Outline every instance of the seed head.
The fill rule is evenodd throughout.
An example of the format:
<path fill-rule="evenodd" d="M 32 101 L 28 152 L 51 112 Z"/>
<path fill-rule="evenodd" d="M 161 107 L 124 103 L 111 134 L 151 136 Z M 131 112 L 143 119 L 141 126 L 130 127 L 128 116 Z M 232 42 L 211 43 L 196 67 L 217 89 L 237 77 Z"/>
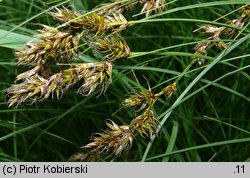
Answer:
<path fill-rule="evenodd" d="M 150 16 L 153 10 L 156 12 L 154 13 L 160 13 L 164 11 L 165 10 L 165 6 L 164 5 L 166 0 L 140 0 L 138 1 L 142 4 L 144 4 L 142 9 L 141 12 L 142 13 L 146 12 L 146 17 Z"/>
<path fill-rule="evenodd" d="M 109 62 L 100 62 L 96 64 L 94 62 L 94 67 L 89 69 L 84 76 L 84 82 L 82 86 L 78 89 L 78 93 L 83 94 L 81 95 L 87 96 L 96 90 L 97 86 L 101 85 L 102 87 L 101 94 L 105 92 L 112 81 L 112 64 Z"/>
<path fill-rule="evenodd" d="M 142 137 L 152 138 L 153 135 L 156 131 L 158 123 L 158 121 L 155 117 L 153 111 L 149 108 L 147 108 L 142 114 L 135 118 L 134 118 L 130 124 L 130 126 L 133 132 L 137 131 Z"/>
<path fill-rule="evenodd" d="M 60 31 L 55 28 L 46 26 L 44 26 L 44 29 L 39 31 L 40 34 L 35 35 L 34 37 L 40 39 L 41 41 L 42 42 L 34 43 L 28 43 L 25 48 L 15 53 L 18 59 L 18 65 L 35 64 L 44 64 L 48 62 L 56 63 L 57 62 L 61 62 L 66 63 L 70 61 L 77 53 L 77 49 L 81 35 L 74 36 L 69 33 Z"/>
<path fill-rule="evenodd" d="M 18 84 L 13 84 L 7 91 L 9 97 L 8 104 L 9 107 L 16 106 L 16 107 L 20 105 L 20 104 L 24 102 L 28 99 L 32 98 L 34 102 L 43 100 L 44 96 L 46 93 L 46 85 L 48 84 L 48 80 L 45 79 L 37 74 L 34 75 L 30 77 L 26 78 L 25 78 L 23 82 Z"/>
<path fill-rule="evenodd" d="M 98 133 L 92 138 L 93 142 L 90 143 L 83 147 L 85 148 L 89 148 L 93 152 L 101 153 L 104 154 L 108 154 L 112 155 L 119 156 L 124 152 L 126 152 L 132 146 L 133 140 L 133 135 L 131 130 L 128 125 L 125 125 L 119 126 L 112 121 L 110 121 L 106 123 L 109 129 L 104 132 L 106 133 Z"/>
<path fill-rule="evenodd" d="M 97 53 L 101 55 L 104 60 L 113 61 L 126 58 L 130 56 L 130 49 L 127 44 L 125 40 L 120 36 L 116 35 L 108 35 L 110 36 L 94 38 L 94 41 L 90 43 L 91 48 L 95 50 Z"/>
<path fill-rule="evenodd" d="M 241 17 L 236 19 L 226 22 L 228 23 L 226 24 L 230 24 L 229 25 L 234 27 L 241 28 L 244 26 L 244 22 L 243 19 L 245 18 Z M 230 28 L 226 28 L 222 31 L 223 35 L 225 35 L 231 37 L 235 36 L 238 32 L 238 30 Z"/>
<path fill-rule="evenodd" d="M 55 8 L 57 9 L 53 12 L 48 13 L 58 22 L 63 24 L 66 23 L 66 26 L 70 28 L 70 29 L 74 29 L 78 31 L 82 29 L 89 30 L 87 31 L 93 32 L 98 34 L 106 30 L 108 27 L 106 22 L 104 16 L 101 16 L 95 13 L 90 14 L 86 15 L 80 13 L 76 11 L 68 9 L 64 7 L 62 8 Z"/>
<path fill-rule="evenodd" d="M 97 63 L 87 63 L 76 65 L 77 66 L 62 71 L 53 75 L 47 79 L 44 78 L 37 74 L 32 75 L 25 78 L 19 76 L 19 79 L 23 79 L 22 83 L 13 84 L 7 91 L 9 98 L 8 103 L 9 107 L 14 106 L 18 106 L 22 103 L 31 98 L 34 102 L 42 101 L 50 97 L 60 99 L 67 90 L 72 87 L 77 83 L 83 80 L 83 85 L 79 88 L 78 92 L 86 96 L 92 93 L 96 89 L 98 85 L 102 85 L 102 89 L 101 93 L 105 92 L 112 80 L 111 79 L 112 71 L 112 67 L 111 63 L 107 62 L 101 62 Z"/>
<path fill-rule="evenodd" d="M 87 32 L 91 32 L 96 34 L 97 35 L 102 35 L 105 31 L 110 30 L 114 30 L 117 28 L 121 28 L 120 25 L 112 26 L 111 23 L 118 22 L 122 23 L 122 26 L 127 23 L 126 19 L 123 16 L 123 15 L 118 12 L 115 13 L 120 14 L 115 16 L 113 15 L 107 16 L 101 15 L 96 14 L 98 13 L 93 13 L 85 15 L 84 13 L 80 13 L 76 11 L 68 9 L 64 7 L 62 8 L 56 8 L 55 12 L 50 12 L 50 14 L 54 19 L 60 23 L 64 24 L 65 22 L 66 27 L 71 28 L 69 29 L 74 29 L 77 31 L 86 30 Z"/>
<path fill-rule="evenodd" d="M 175 83 L 168 86 L 165 88 L 164 87 L 164 92 L 166 93 L 164 93 L 167 99 L 168 99 L 176 92 L 177 88 L 176 89 L 176 84 Z"/>
<path fill-rule="evenodd" d="M 143 91 L 137 90 L 135 90 L 129 94 L 127 99 L 125 99 L 122 103 L 122 105 L 127 106 L 125 107 L 135 108 L 137 112 L 138 112 L 144 109 L 149 106 L 150 106 L 155 102 L 157 98 L 155 94 L 148 90 Z"/>
<path fill-rule="evenodd" d="M 212 43 L 210 42 L 200 42 L 202 43 L 198 43 L 194 48 L 195 52 L 196 50 L 195 54 L 202 55 L 206 56 L 207 54 L 207 49 L 206 51 L 207 47 Z M 199 65 L 201 65 L 205 63 L 205 59 L 200 57 L 195 57 L 191 59 L 195 60 Z"/>

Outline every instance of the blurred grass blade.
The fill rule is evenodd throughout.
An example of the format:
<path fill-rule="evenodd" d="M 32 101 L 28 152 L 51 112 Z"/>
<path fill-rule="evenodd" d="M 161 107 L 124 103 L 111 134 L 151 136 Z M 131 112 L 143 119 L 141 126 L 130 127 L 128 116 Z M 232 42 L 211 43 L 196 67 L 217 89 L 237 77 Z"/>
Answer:
<path fill-rule="evenodd" d="M 18 49 L 22 48 L 28 41 L 33 40 L 34 40 L 34 38 L 24 35 L 12 32 L 10 32 L 3 30 L 0 29 L 0 46 L 3 47 L 17 50 Z"/>
<path fill-rule="evenodd" d="M 187 148 L 180 150 L 176 151 L 166 154 L 159 155 L 157 156 L 151 157 L 145 160 L 146 161 L 155 160 L 153 159 L 161 158 L 172 155 L 180 153 L 188 152 L 190 151 L 202 149 L 211 147 L 224 145 L 233 144 L 239 143 L 250 142 L 250 138 L 241 138 L 239 139 L 234 139 L 230 140 L 222 141 L 206 144 L 196 146 Z"/>
<path fill-rule="evenodd" d="M 168 145 L 167 149 L 165 153 L 166 154 L 171 153 L 173 151 L 177 137 L 178 132 L 179 128 L 179 125 L 177 121 L 173 121 L 173 126 L 171 135 Z M 162 161 L 164 162 L 168 162 L 169 161 L 169 157 L 164 157 Z"/>

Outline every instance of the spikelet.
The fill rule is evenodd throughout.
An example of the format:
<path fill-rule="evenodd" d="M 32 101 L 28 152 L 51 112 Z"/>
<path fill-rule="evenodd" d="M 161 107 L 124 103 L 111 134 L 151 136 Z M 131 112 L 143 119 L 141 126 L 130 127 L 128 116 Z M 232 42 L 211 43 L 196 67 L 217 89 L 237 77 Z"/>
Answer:
<path fill-rule="evenodd" d="M 87 148 L 94 152 L 101 154 L 112 155 L 119 156 L 123 153 L 127 151 L 132 145 L 134 139 L 133 136 L 132 132 L 128 125 L 125 125 L 119 126 L 112 121 L 110 119 L 110 121 L 106 123 L 109 129 L 106 130 L 105 133 L 98 133 L 92 138 L 92 142 L 84 146 L 84 148 Z"/>
<path fill-rule="evenodd" d="M 241 28 L 245 25 L 243 24 L 250 19 L 250 6 L 246 6 L 242 8 L 242 13 L 241 17 L 238 18 L 233 20 L 228 21 L 227 24 L 234 27 Z M 238 32 L 238 30 L 236 29 L 230 28 L 226 27 L 228 28 L 224 28 L 224 31 L 223 29 L 222 34 L 226 36 L 231 37 L 235 36 Z"/>
<path fill-rule="evenodd" d="M 53 12 L 48 13 L 58 22 L 63 24 L 66 23 L 66 26 L 70 28 L 71 29 L 79 30 L 84 29 L 94 33 L 98 34 L 106 30 L 108 27 L 106 22 L 104 16 L 101 16 L 95 13 L 87 14 L 89 15 L 80 14 L 79 12 L 65 8 L 66 7 L 61 8 L 55 8 L 57 9 Z"/>
<path fill-rule="evenodd" d="M 215 44 L 216 47 L 220 49 L 224 49 L 228 47 L 227 46 L 223 41 L 221 41 L 220 37 L 222 33 L 225 29 L 225 27 L 218 27 L 213 25 L 207 24 L 203 25 L 198 29 L 203 29 L 206 31 L 202 32 L 202 33 L 210 35 L 206 40 L 216 40 L 216 42 L 208 41 L 203 41 L 199 43 L 194 47 L 195 53 L 195 54 L 202 55 L 206 56 L 207 54 L 207 49 L 211 44 Z M 191 59 L 194 60 L 200 65 L 204 64 L 205 63 L 205 59 L 201 57 L 195 57 Z M 197 31 L 199 30 L 195 30 L 195 32 Z"/>
<path fill-rule="evenodd" d="M 138 90 L 134 90 L 129 94 L 127 99 L 125 99 L 122 103 L 123 106 L 131 108 L 135 108 L 136 110 L 136 112 L 138 112 L 146 108 L 147 107 L 151 106 L 156 100 L 157 99 L 156 95 L 152 93 L 152 92 L 148 90 L 142 91 Z"/>
<path fill-rule="evenodd" d="M 244 25 L 244 18 L 242 17 L 235 19 L 227 22 L 227 24 L 233 26 L 233 27 L 242 28 Z M 238 30 L 230 28 L 224 28 L 224 31 L 223 29 L 222 34 L 226 36 L 231 37 L 235 36 L 238 32 Z"/>
<path fill-rule="evenodd" d="M 74 36 L 69 33 L 60 31 L 55 28 L 46 26 L 44 26 L 44 29 L 39 31 L 40 34 L 35 35 L 34 37 L 40 39 L 41 41 L 42 42 L 34 43 L 28 43 L 25 48 L 15 53 L 18 59 L 18 65 L 37 64 L 44 64 L 48 62 L 52 63 L 61 62 L 66 63 L 70 61 L 76 54 L 77 56 L 77 49 L 81 35 Z"/>
<path fill-rule="evenodd" d="M 112 64 L 109 62 L 101 62 L 97 63 L 94 63 L 94 67 L 88 70 L 91 70 L 85 74 L 87 75 L 84 76 L 84 82 L 82 86 L 78 89 L 78 93 L 83 94 L 81 95 L 87 96 L 91 94 L 92 92 L 96 90 L 97 86 L 101 85 L 102 87 L 102 89 L 100 93 L 101 94 L 105 92 L 112 81 Z"/>
<path fill-rule="evenodd" d="M 165 6 L 164 5 L 166 0 L 139 0 L 140 3 L 143 4 L 143 9 L 142 7 L 141 13 L 145 13 L 144 12 L 146 13 L 146 17 L 150 16 L 153 10 L 156 12 L 154 13 L 160 13 L 164 11 L 165 10 Z"/>
<path fill-rule="evenodd" d="M 28 99 L 31 98 L 33 99 L 33 102 L 39 101 L 43 99 L 45 94 L 46 94 L 46 85 L 48 84 L 48 80 L 45 79 L 37 74 L 27 78 L 25 78 L 23 82 L 18 84 L 13 84 L 7 91 L 9 97 L 8 104 L 9 107 L 15 106 L 17 107 Z"/>
<path fill-rule="evenodd" d="M 206 56 L 207 54 L 207 47 L 212 43 L 208 41 L 209 42 L 203 42 L 199 43 L 194 47 L 195 53 L 195 54 L 202 55 Z M 205 63 L 205 59 L 201 57 L 193 57 L 192 60 L 194 60 L 199 64 L 197 65 L 201 65 Z"/>
<path fill-rule="evenodd" d="M 212 35 L 208 38 L 206 39 L 211 40 L 215 40 L 218 42 L 213 42 L 216 46 L 216 47 L 220 49 L 224 49 L 228 47 L 227 46 L 222 40 L 221 42 L 220 36 L 222 35 L 226 28 L 224 27 L 219 27 L 207 24 L 200 27 L 206 31 L 202 33 Z"/>
<path fill-rule="evenodd" d="M 77 66 L 62 71 L 53 75 L 47 79 L 45 79 L 37 74 L 32 75 L 25 78 L 19 76 L 18 80 L 19 79 L 23 79 L 22 83 L 13 84 L 7 91 L 9 98 L 8 104 L 10 108 L 12 105 L 17 107 L 24 102 L 29 99 L 33 100 L 33 102 L 43 101 L 51 96 L 53 98 L 60 99 L 67 90 L 72 87 L 77 83 L 83 80 L 83 85 L 79 88 L 78 93 L 86 96 L 90 94 L 95 91 L 98 85 L 102 85 L 102 89 L 101 93 L 105 92 L 112 80 L 111 79 L 112 71 L 112 67 L 111 63 L 107 62 L 100 62 L 98 63 L 87 63 L 76 65 Z"/>
<path fill-rule="evenodd" d="M 241 17 L 244 18 L 244 21 L 250 20 L 250 5 L 246 6 L 242 8 L 242 13 Z"/>
<path fill-rule="evenodd" d="M 118 32 L 127 28 L 128 24 L 128 23 L 125 17 L 120 13 L 115 12 L 117 13 L 113 13 L 110 15 L 106 15 L 105 18 L 105 22 L 108 24 L 112 24 L 110 28 L 114 28 L 113 29 L 114 32 Z"/>
<path fill-rule="evenodd" d="M 77 31 L 85 30 L 89 33 L 90 32 L 94 33 L 96 35 L 103 35 L 103 33 L 109 30 L 122 29 L 127 22 L 125 18 L 122 14 L 118 12 L 114 14 L 118 14 L 120 15 L 115 15 L 113 14 L 108 16 L 100 15 L 96 13 L 87 14 L 87 15 L 65 8 L 56 8 L 56 12 L 50 12 L 50 14 L 54 19 L 60 23 L 64 24 L 65 22 L 66 28 L 67 27 L 71 29 L 75 29 Z M 113 27 L 112 23 L 116 22 L 118 24 L 114 26 Z"/>
<path fill-rule="evenodd" d="M 176 83 L 172 83 L 174 84 L 169 85 L 163 89 L 165 97 L 168 99 L 176 92 L 177 88 L 176 87 Z"/>
<path fill-rule="evenodd" d="M 112 61 L 112 62 L 119 59 L 123 59 L 129 57 L 130 55 L 130 49 L 128 46 L 126 42 L 121 36 L 117 35 L 108 35 L 110 36 L 94 38 L 90 45 L 92 49 L 96 51 L 103 59 L 108 61 Z"/>
<path fill-rule="evenodd" d="M 16 81 L 22 80 L 26 78 L 28 78 L 36 74 L 40 74 L 42 77 L 47 78 L 48 78 L 48 77 L 50 73 L 47 67 L 45 67 L 47 66 L 43 64 L 39 64 L 37 65 L 33 68 L 27 71 L 20 74 L 16 77 Z"/>
<path fill-rule="evenodd" d="M 130 124 L 130 126 L 133 132 L 137 132 L 143 137 L 152 138 L 153 134 L 156 132 L 157 126 L 159 123 L 157 119 L 155 118 L 154 113 L 150 108 L 147 108 L 143 113 L 135 118 L 134 118 Z"/>

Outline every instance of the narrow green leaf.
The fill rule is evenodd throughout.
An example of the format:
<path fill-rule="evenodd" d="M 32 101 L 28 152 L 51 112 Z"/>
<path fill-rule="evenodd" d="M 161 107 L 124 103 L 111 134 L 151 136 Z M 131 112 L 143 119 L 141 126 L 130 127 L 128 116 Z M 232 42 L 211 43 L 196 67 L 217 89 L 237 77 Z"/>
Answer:
<path fill-rule="evenodd" d="M 10 32 L 3 30 L 0 29 L 0 46 L 3 47 L 13 49 L 19 49 L 23 47 L 28 41 L 33 40 L 34 40 L 34 38 L 20 34 L 12 32 Z"/>
<path fill-rule="evenodd" d="M 181 153 L 190 151 L 202 149 L 206 148 L 210 148 L 211 147 L 224 145 L 233 144 L 239 143 L 250 142 L 250 138 L 241 138 L 239 139 L 235 139 L 222 141 L 210 143 L 209 144 L 205 144 L 192 147 L 187 148 L 180 150 L 174 151 L 170 153 L 166 154 L 159 155 L 152 157 L 146 159 L 145 161 L 149 161 L 155 159 L 164 157 L 172 155 Z"/>
<path fill-rule="evenodd" d="M 171 135 L 168 145 L 167 149 L 165 153 L 166 154 L 168 154 L 172 152 L 174 148 L 178 132 L 179 126 L 177 121 L 173 121 L 173 126 Z M 169 161 L 169 157 L 164 157 L 162 161 L 164 162 L 168 162 Z"/>

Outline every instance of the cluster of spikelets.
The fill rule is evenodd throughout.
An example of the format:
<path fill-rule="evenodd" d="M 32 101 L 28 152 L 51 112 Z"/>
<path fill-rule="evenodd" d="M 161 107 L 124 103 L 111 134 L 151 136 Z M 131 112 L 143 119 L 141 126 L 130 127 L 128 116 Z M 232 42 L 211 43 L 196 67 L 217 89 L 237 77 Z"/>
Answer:
<path fill-rule="evenodd" d="M 68 69 L 63 70 L 60 72 L 53 75 L 46 79 L 37 73 L 36 73 L 41 65 L 37 66 L 33 69 L 17 76 L 17 80 L 22 80 L 22 82 L 17 84 L 13 84 L 8 90 L 8 94 L 12 96 L 9 100 L 9 106 L 19 105 L 30 98 L 33 102 L 42 101 L 50 97 L 55 98 L 59 100 L 66 91 L 77 83 L 83 81 L 82 86 L 78 89 L 78 93 L 86 96 L 92 93 L 98 87 L 96 86 L 102 85 L 102 92 L 106 91 L 106 90 L 111 82 L 112 66 L 110 62 L 99 62 L 97 63 L 91 63 L 79 64 L 75 66 Z"/>
<path fill-rule="evenodd" d="M 108 129 L 104 133 L 100 133 L 94 134 L 92 138 L 92 142 L 82 147 L 90 150 L 88 154 L 80 153 L 75 154 L 69 159 L 72 161 L 87 161 L 93 161 L 99 158 L 103 155 L 107 157 L 112 157 L 114 156 L 119 157 L 123 153 L 130 149 L 135 139 L 135 136 L 138 135 L 145 139 L 146 138 L 151 139 L 156 132 L 159 122 L 154 111 L 153 106 L 154 104 L 161 95 L 165 95 L 168 100 L 176 90 L 176 83 L 168 86 L 158 93 L 154 94 L 151 90 L 135 90 L 128 94 L 127 98 L 122 103 L 123 106 L 133 109 L 138 115 L 127 125 L 120 126 L 110 120 L 107 121 L 107 125 Z"/>
<path fill-rule="evenodd" d="M 34 102 L 42 101 L 50 97 L 60 99 L 65 92 L 77 83 L 82 82 L 82 86 L 78 89 L 78 93 L 86 96 L 92 93 L 100 84 L 104 93 L 111 82 L 112 72 L 112 62 L 129 57 L 131 53 L 129 47 L 124 39 L 119 33 L 128 27 L 126 18 L 121 14 L 134 8 L 139 3 L 144 5 L 142 11 L 147 12 L 146 15 L 150 15 L 153 8 L 157 12 L 161 12 L 165 1 L 160 0 L 152 1 L 121 1 L 113 0 L 112 2 L 98 6 L 100 10 L 93 13 L 76 11 L 63 7 L 54 10 L 48 13 L 54 20 L 60 24 L 58 27 L 50 27 L 43 24 L 43 29 L 39 30 L 37 35 L 33 37 L 39 42 L 28 42 L 24 48 L 16 52 L 17 60 L 17 65 L 32 66 L 33 68 L 17 76 L 16 81 L 7 91 L 8 99 L 8 105 L 17 107 L 21 104 L 28 100 Z M 51 67 L 59 63 L 67 64 L 73 61 L 80 54 L 86 51 L 90 48 L 98 59 L 104 60 L 103 62 L 91 63 L 85 63 L 70 67 L 53 73 Z M 87 48 L 83 50 L 84 45 Z M 102 8 L 107 6 L 110 8 Z"/>
<path fill-rule="evenodd" d="M 82 86 L 78 89 L 78 93 L 86 96 L 92 93 L 99 85 L 103 86 L 102 92 L 105 91 L 111 82 L 112 70 L 112 62 L 119 59 L 130 57 L 130 49 L 122 36 L 118 33 L 117 29 L 120 28 L 116 25 L 111 28 L 110 23 L 124 21 L 125 18 L 120 14 L 119 17 L 116 15 L 106 17 L 92 13 L 94 14 L 85 15 L 65 8 L 57 9 L 53 12 L 48 13 L 58 22 L 61 23 L 63 27 L 61 31 L 54 27 L 43 26 L 43 30 L 38 30 L 39 34 L 33 36 L 40 41 L 35 43 L 30 42 L 21 50 L 15 53 L 18 60 L 18 65 L 25 65 L 33 66 L 33 68 L 17 76 L 16 81 L 7 91 L 9 97 L 8 106 L 18 106 L 27 100 L 31 100 L 32 102 L 42 101 L 50 97 L 58 99 L 70 88 L 74 86 L 76 83 L 83 82 Z M 93 63 L 84 63 L 70 67 L 69 69 L 65 69 L 53 74 L 50 69 L 53 64 L 62 63 L 69 63 L 81 53 L 81 46 L 83 46 L 86 44 L 104 61 Z"/>
<path fill-rule="evenodd" d="M 206 56 L 208 52 L 207 51 L 208 47 L 212 45 L 214 45 L 219 49 L 225 49 L 227 48 L 227 44 L 220 38 L 223 37 L 227 37 L 231 38 L 235 36 L 239 33 L 239 29 L 243 27 L 246 22 L 250 20 L 250 6 L 246 6 L 242 8 L 242 14 L 239 18 L 225 22 L 225 23 L 233 28 L 227 27 L 220 27 L 213 25 L 207 24 L 203 25 L 198 29 L 194 31 L 197 31 L 203 29 L 202 33 L 206 34 L 210 35 L 209 36 L 206 40 L 199 43 L 194 47 L 195 53 L 195 54 L 199 55 L 203 55 Z M 201 57 L 195 57 L 194 60 L 200 65 L 204 64 L 205 60 Z"/>

